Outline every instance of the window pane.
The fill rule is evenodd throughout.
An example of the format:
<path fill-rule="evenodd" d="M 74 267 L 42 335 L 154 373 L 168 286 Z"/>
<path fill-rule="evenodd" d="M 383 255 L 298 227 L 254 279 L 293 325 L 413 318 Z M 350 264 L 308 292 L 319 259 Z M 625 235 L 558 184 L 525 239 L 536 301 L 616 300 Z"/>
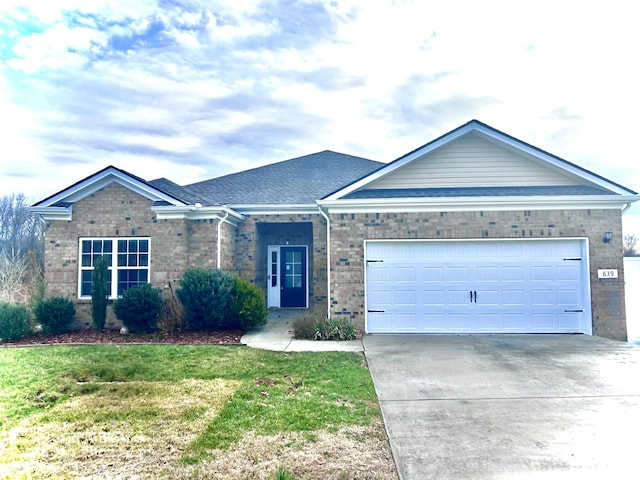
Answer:
<path fill-rule="evenodd" d="M 118 240 L 118 252 L 122 253 L 125 252 L 126 252 L 126 248 L 127 244 L 126 240 Z"/>
<path fill-rule="evenodd" d="M 127 266 L 137 266 L 137 255 L 135 254 L 129 254 L 128 257 L 128 262 Z"/>
<path fill-rule="evenodd" d="M 149 241 L 147 240 L 140 240 L 139 243 L 139 251 L 144 253 L 149 252 Z"/>
<path fill-rule="evenodd" d="M 148 254 L 140 254 L 139 259 L 139 265 L 142 266 L 147 266 L 149 265 L 148 260 Z"/>
<path fill-rule="evenodd" d="M 148 281 L 148 271 L 146 270 L 139 270 L 138 280 L 139 284 L 147 283 Z"/>
<path fill-rule="evenodd" d="M 112 265 L 112 254 L 107 254 L 102 256 L 106 257 L 105 258 L 107 262 L 108 267 L 111 267 Z"/>
<path fill-rule="evenodd" d="M 90 253 L 91 251 L 91 242 L 87 240 L 84 240 L 81 242 L 82 246 L 82 253 Z"/>
<path fill-rule="evenodd" d="M 106 253 L 111 253 L 112 251 L 112 241 L 110 240 L 105 240 L 103 244 L 103 252 Z"/>
<path fill-rule="evenodd" d="M 137 252 L 138 250 L 138 241 L 136 240 L 129 240 L 129 252 Z"/>
<path fill-rule="evenodd" d="M 81 272 L 81 293 L 80 291 L 81 296 L 90 296 L 91 294 L 92 274 L 92 270 L 85 270 Z"/>
<path fill-rule="evenodd" d="M 93 240 L 92 245 L 92 250 L 94 253 L 98 253 L 102 252 L 102 241 L 100 240 Z"/>
<path fill-rule="evenodd" d="M 81 266 L 84 267 L 90 267 L 92 266 L 91 259 L 91 255 L 86 253 L 81 255 Z"/>

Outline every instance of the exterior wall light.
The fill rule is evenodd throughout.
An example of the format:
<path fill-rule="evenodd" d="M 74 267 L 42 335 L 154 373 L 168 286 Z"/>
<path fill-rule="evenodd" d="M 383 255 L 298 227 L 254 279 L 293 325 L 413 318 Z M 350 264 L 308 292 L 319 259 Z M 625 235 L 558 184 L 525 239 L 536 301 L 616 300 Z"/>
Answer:
<path fill-rule="evenodd" d="M 607 232 L 604 234 L 603 241 L 605 243 L 610 243 L 613 237 L 613 233 L 611 232 Z"/>

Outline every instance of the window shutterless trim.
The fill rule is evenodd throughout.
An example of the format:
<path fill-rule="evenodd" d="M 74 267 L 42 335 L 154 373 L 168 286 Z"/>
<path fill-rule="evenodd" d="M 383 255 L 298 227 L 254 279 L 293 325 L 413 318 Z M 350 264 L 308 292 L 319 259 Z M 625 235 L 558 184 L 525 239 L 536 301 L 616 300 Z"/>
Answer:
<path fill-rule="evenodd" d="M 79 237 L 78 242 L 78 284 L 77 293 L 79 299 L 91 299 L 91 279 L 93 268 L 93 263 L 99 256 L 109 255 L 109 273 L 110 299 L 115 299 L 122 295 L 123 291 L 134 286 L 150 282 L 150 270 L 151 241 L 150 237 Z"/>

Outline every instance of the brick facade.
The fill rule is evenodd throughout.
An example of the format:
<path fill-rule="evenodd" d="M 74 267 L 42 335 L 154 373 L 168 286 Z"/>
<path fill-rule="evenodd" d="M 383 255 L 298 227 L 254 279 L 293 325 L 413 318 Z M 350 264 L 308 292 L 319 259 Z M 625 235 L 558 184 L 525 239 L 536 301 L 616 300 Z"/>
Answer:
<path fill-rule="evenodd" d="M 364 256 L 364 239 L 441 239 L 540 238 L 587 237 L 589 241 L 593 334 L 619 340 L 626 340 L 626 326 L 624 296 L 624 282 L 622 248 L 622 225 L 620 212 L 616 210 L 558 210 L 554 211 L 502 211 L 470 212 L 331 214 L 331 307 L 332 315 L 344 316 L 352 320 L 362 333 L 365 327 Z M 616 268 L 620 273 L 619 279 L 597 279 L 598 268 Z M 602 240 L 606 231 L 613 232 L 613 241 L 607 245 Z"/>
<path fill-rule="evenodd" d="M 78 325 L 91 326 L 91 301 L 78 300 L 78 246 L 80 237 L 150 237 L 150 279 L 154 286 L 161 287 L 170 281 L 175 283 L 189 267 L 215 268 L 217 264 L 218 232 L 221 237 L 221 269 L 233 272 L 257 285 L 267 294 L 267 245 L 307 245 L 309 261 L 309 307 L 325 308 L 327 299 L 327 261 L 326 220 L 319 214 L 248 215 L 237 227 L 217 220 L 158 220 L 151 209 L 152 201 L 116 183 L 112 184 L 74 204 L 72 221 L 49 221 L 45 236 L 45 270 L 49 296 L 60 295 L 77 300 Z M 589 238 L 593 334 L 620 340 L 626 339 L 621 215 L 618 210 L 554 210 L 550 211 L 513 211 L 358 214 L 331 214 L 331 315 L 349 317 L 362 333 L 365 327 L 364 256 L 364 239 L 432 239 L 549 238 L 576 237 Z M 598 268 L 616 268 L 620 273 L 618 279 L 597 279 Z M 607 244 L 602 241 L 604 232 L 613 232 L 613 241 Z M 107 326 L 119 324 L 110 312 Z"/>
<path fill-rule="evenodd" d="M 215 268 L 217 256 L 217 221 L 177 220 L 157 220 L 155 214 L 151 209 L 152 201 L 116 183 L 112 184 L 73 204 L 73 221 L 48 221 L 45 236 L 45 274 L 49 296 L 65 296 L 77 302 L 77 326 L 91 327 L 91 301 L 78 299 L 78 278 L 79 238 L 84 237 L 150 237 L 150 280 L 153 285 L 160 288 L 168 282 L 177 282 L 188 268 L 195 266 Z M 107 327 L 119 326 L 118 322 L 109 309 Z M 223 238 L 229 238 L 231 225 L 222 224 Z M 231 247 L 225 244 L 227 258 Z M 229 260 L 223 266 L 230 266 Z"/>

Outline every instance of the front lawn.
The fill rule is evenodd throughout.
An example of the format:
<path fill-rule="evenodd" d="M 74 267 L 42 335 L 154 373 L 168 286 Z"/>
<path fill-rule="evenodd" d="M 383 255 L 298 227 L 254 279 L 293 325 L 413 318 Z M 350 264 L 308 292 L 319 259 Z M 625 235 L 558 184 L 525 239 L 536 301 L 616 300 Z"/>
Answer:
<path fill-rule="evenodd" d="M 282 466 L 297 479 L 334 478 L 397 478 L 370 375 L 361 355 L 346 353 L 285 353 L 256 350 L 238 346 L 142 345 L 99 345 L 95 346 L 0 348 L 0 478 L 136 478 L 239 478 L 271 479 Z"/>

